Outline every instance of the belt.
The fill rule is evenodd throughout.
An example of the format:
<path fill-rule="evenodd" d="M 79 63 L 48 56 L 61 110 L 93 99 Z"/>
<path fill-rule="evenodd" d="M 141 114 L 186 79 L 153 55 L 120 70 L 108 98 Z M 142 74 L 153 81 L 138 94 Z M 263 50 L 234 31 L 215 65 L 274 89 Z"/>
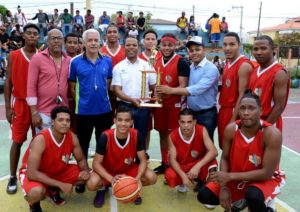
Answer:
<path fill-rule="evenodd" d="M 217 111 L 217 110 L 216 106 L 214 106 L 212 107 L 207 109 L 203 109 L 198 111 L 194 111 L 195 115 L 203 114 L 207 112 L 216 111 Z"/>

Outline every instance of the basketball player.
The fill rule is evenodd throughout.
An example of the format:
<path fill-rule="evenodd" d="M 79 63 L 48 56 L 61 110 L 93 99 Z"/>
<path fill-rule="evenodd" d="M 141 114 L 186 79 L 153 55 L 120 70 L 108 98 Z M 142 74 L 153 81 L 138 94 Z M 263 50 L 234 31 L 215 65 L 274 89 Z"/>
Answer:
<path fill-rule="evenodd" d="M 266 121 L 272 124 L 276 124 L 277 128 L 282 131 L 282 120 L 281 115 L 286 107 L 289 91 L 289 87 L 290 82 L 289 75 L 287 71 L 274 57 L 274 45 L 273 40 L 268 36 L 265 35 L 258 37 L 254 43 L 253 49 L 253 53 L 257 62 L 260 65 L 252 72 L 249 83 L 249 87 L 255 94 L 259 96 L 261 103 L 262 107 L 262 111 L 261 118 Z"/>
<path fill-rule="evenodd" d="M 244 56 L 240 54 L 240 40 L 238 35 L 234 32 L 230 32 L 225 35 L 223 41 L 223 50 L 225 54 L 226 58 L 226 63 L 223 71 L 222 80 L 222 84 L 220 92 L 219 103 L 221 107 L 219 111 L 218 120 L 218 130 L 219 146 L 222 150 L 222 144 L 224 131 L 227 124 L 235 121 L 237 118 L 239 103 L 241 98 L 244 94 L 248 87 L 249 77 L 253 67 L 250 61 Z"/>
<path fill-rule="evenodd" d="M 216 171 L 217 164 L 216 157 L 218 153 L 216 148 L 211 140 L 205 127 L 201 125 L 198 125 L 194 116 L 194 112 L 190 109 L 185 108 L 180 112 L 179 123 L 180 127 L 172 131 L 169 137 L 168 143 L 169 149 L 170 167 L 166 169 L 165 178 L 170 187 L 174 187 L 178 185 L 177 190 L 180 192 L 185 192 L 187 191 L 186 187 L 192 187 L 194 179 L 202 182 L 202 186 L 207 181 L 210 170 Z"/>
<path fill-rule="evenodd" d="M 81 149 L 77 138 L 70 130 L 71 111 L 66 107 L 62 106 L 58 106 L 51 111 L 52 126 L 51 127 L 40 132 L 31 142 L 24 156 L 22 165 L 19 171 L 19 177 L 21 182 L 21 186 L 24 192 L 26 201 L 30 204 L 30 211 L 41 211 L 40 202 L 46 195 L 50 195 L 51 200 L 57 205 L 60 205 L 64 203 L 64 199 L 60 197 L 59 192 L 61 191 L 67 194 L 71 194 L 73 185 L 76 183 L 84 183 L 89 177 L 89 172 L 87 162 Z M 72 153 L 78 164 L 69 164 L 69 161 Z"/>
<path fill-rule="evenodd" d="M 31 119 L 30 108 L 26 102 L 27 90 L 27 80 L 29 63 L 33 55 L 37 53 L 38 51 L 36 47 L 39 39 L 39 28 L 34 24 L 26 24 L 24 28 L 23 38 L 25 42 L 25 46 L 8 54 L 8 65 L 6 75 L 5 87 L 4 92 L 5 100 L 6 116 L 8 121 L 12 127 L 12 140 L 13 140 L 10 151 L 10 176 L 6 190 L 8 194 L 14 194 L 17 190 L 17 181 L 16 172 L 20 155 L 21 146 L 27 138 L 27 132 L 31 125 Z M 33 126 L 31 127 L 33 136 L 35 134 Z"/>
<path fill-rule="evenodd" d="M 130 128 L 132 126 L 133 122 L 131 111 L 128 107 L 122 105 L 117 108 L 114 121 L 116 128 L 105 131 L 101 136 L 97 144 L 95 157 L 93 161 L 93 171 L 89 180 L 87 183 L 87 189 L 94 191 L 98 190 L 94 202 L 94 207 L 102 207 L 104 203 L 105 187 L 106 185 L 111 184 L 123 175 L 128 175 L 135 178 L 142 183 L 143 186 L 155 184 L 157 178 L 154 172 L 147 167 L 147 161 L 145 153 L 145 144 L 137 130 Z M 143 201 L 139 196 L 134 203 L 138 205 Z M 134 161 L 137 155 L 140 161 L 138 166 Z"/>
<path fill-rule="evenodd" d="M 270 201 L 276 197 L 285 183 L 285 174 L 279 170 L 279 163 L 281 154 L 282 138 L 280 131 L 266 122 L 260 119 L 261 108 L 259 98 L 249 92 L 242 97 L 239 106 L 239 114 L 240 120 L 230 124 L 226 127 L 224 135 L 223 150 L 220 163 L 221 167 L 219 172 L 215 172 L 211 174 L 212 182 L 201 188 L 198 195 L 198 200 L 204 204 L 216 205 L 220 204 L 228 211 L 233 211 L 232 207 L 232 203 L 245 198 L 249 210 L 252 212 L 274 211 L 274 208 L 268 208 Z"/>

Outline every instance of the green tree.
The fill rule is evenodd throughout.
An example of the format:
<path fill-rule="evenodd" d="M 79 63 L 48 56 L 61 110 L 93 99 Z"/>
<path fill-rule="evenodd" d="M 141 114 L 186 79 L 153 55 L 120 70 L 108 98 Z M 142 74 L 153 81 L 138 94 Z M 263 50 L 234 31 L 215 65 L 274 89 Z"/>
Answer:
<path fill-rule="evenodd" d="M 5 17 L 7 9 L 4 5 L 0 5 L 0 15 L 1 13 L 3 17 Z"/>

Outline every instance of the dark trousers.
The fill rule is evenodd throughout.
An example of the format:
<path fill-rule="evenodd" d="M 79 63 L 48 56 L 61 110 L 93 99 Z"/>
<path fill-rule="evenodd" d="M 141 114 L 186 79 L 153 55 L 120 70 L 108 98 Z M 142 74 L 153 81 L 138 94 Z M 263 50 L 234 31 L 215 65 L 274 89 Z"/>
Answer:
<path fill-rule="evenodd" d="M 88 154 L 88 150 L 93 130 L 94 130 L 95 127 L 95 133 L 96 143 L 100 137 L 101 133 L 108 129 L 110 129 L 112 124 L 112 112 L 108 112 L 110 113 L 106 113 L 98 115 L 77 115 L 77 134 L 79 141 L 80 145 L 85 156 L 87 158 Z"/>
<path fill-rule="evenodd" d="M 217 126 L 218 116 L 217 112 L 217 108 L 215 106 L 213 107 L 208 109 L 197 111 L 195 111 L 195 115 L 197 122 L 197 124 L 201 124 L 201 125 L 205 126 L 212 141 L 215 141 L 213 140 L 214 134 L 214 132 Z"/>

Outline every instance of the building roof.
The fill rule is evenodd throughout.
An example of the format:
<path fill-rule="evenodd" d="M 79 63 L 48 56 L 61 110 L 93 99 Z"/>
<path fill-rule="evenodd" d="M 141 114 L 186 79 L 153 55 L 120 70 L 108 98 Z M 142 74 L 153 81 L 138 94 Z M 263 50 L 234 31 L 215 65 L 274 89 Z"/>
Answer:
<path fill-rule="evenodd" d="M 153 24 L 158 25 L 176 25 L 176 22 L 172 21 L 170 21 L 162 19 L 152 19 L 148 22 L 153 25 Z"/>

